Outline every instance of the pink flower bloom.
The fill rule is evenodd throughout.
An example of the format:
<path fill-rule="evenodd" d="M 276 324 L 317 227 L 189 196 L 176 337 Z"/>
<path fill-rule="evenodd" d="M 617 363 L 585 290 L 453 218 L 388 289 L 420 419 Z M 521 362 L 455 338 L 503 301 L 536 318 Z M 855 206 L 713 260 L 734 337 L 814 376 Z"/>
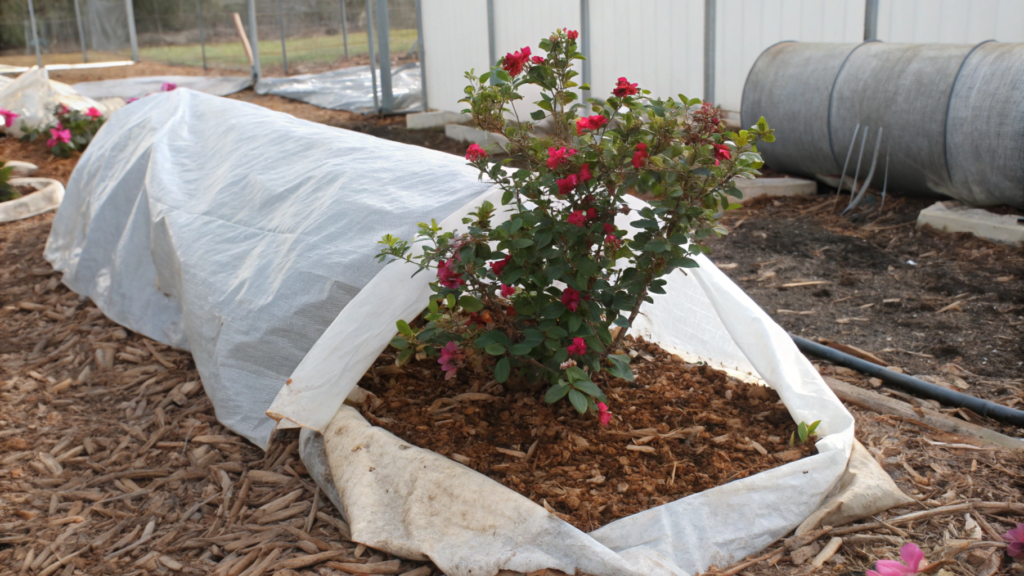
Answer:
<path fill-rule="evenodd" d="M 561 301 L 569 310 L 574 312 L 577 311 L 580 300 L 580 292 L 570 287 L 566 287 L 561 296 Z"/>
<path fill-rule="evenodd" d="M 597 212 L 596 208 L 590 207 L 586 212 L 586 216 L 588 220 L 593 220 L 597 218 Z"/>
<path fill-rule="evenodd" d="M 574 190 L 577 186 L 579 182 L 579 176 L 573 174 L 561 179 L 557 179 L 556 183 L 558 187 L 558 193 L 561 195 L 565 195 Z"/>
<path fill-rule="evenodd" d="M 453 289 L 458 288 L 465 284 L 465 281 L 462 279 L 460 274 L 455 272 L 453 268 L 454 259 L 450 259 L 446 261 L 438 264 L 438 278 L 442 286 Z"/>
<path fill-rule="evenodd" d="M 583 227 L 586 223 L 586 216 L 582 210 L 578 210 L 572 212 L 567 218 L 567 222 L 578 227 Z"/>
<path fill-rule="evenodd" d="M 130 97 L 125 99 L 125 103 L 128 104 L 134 102 L 138 100 L 138 98 L 134 97 Z"/>
<path fill-rule="evenodd" d="M 727 160 L 731 159 L 730 153 L 730 149 L 725 145 L 714 144 L 715 158 L 715 166 L 719 165 L 719 161 L 723 159 Z"/>
<path fill-rule="evenodd" d="M 502 68 L 513 77 L 519 75 L 522 71 L 525 64 L 530 60 L 531 50 L 529 47 L 525 47 L 514 53 L 507 53 L 502 60 Z"/>
<path fill-rule="evenodd" d="M 446 374 L 445 379 L 449 380 L 455 377 L 459 366 L 459 362 L 466 357 L 462 354 L 457 344 L 453 341 L 449 341 L 441 350 L 440 357 L 437 363 L 441 364 L 442 369 Z"/>
<path fill-rule="evenodd" d="M 579 32 L 574 30 L 568 30 L 564 28 L 563 27 L 563 31 L 565 31 L 568 39 L 571 40 L 575 41 L 579 36 Z"/>
<path fill-rule="evenodd" d="M 516 293 L 516 289 L 503 283 L 501 285 L 501 296 L 505 298 L 509 298 Z"/>
<path fill-rule="evenodd" d="M 647 145 L 641 142 L 636 145 L 636 151 L 632 160 L 632 164 L 634 168 L 639 169 L 645 164 L 648 157 L 647 149 Z"/>
<path fill-rule="evenodd" d="M 549 157 L 546 162 L 547 168 L 554 170 L 559 166 L 568 163 L 571 156 L 575 155 L 577 151 L 574 149 L 568 149 L 564 147 L 557 149 L 554 147 L 549 147 L 548 151 Z"/>
<path fill-rule="evenodd" d="M 593 177 L 589 167 L 589 163 L 585 163 L 580 166 L 579 181 L 582 183 L 591 180 Z"/>
<path fill-rule="evenodd" d="M 599 412 L 599 421 L 602 426 L 607 426 L 610 422 L 612 414 L 608 409 L 607 405 L 602 402 L 598 402 L 597 404 Z"/>
<path fill-rule="evenodd" d="M 476 162 L 480 160 L 489 157 L 485 150 L 478 145 L 474 143 L 468 147 L 465 157 L 468 160 L 472 162 Z"/>
<path fill-rule="evenodd" d="M 4 125 L 7 127 L 13 127 L 14 119 L 18 117 L 19 115 L 11 111 L 6 109 L 0 108 L 0 116 L 2 116 L 4 120 Z"/>
<path fill-rule="evenodd" d="M 503 260 L 492 262 L 490 264 L 491 269 L 496 276 L 501 274 L 504 268 L 511 260 L 511 255 L 507 255 Z"/>
<path fill-rule="evenodd" d="M 1003 539 L 1008 543 L 1007 553 L 1010 557 L 1017 558 L 1024 557 L 1024 524 L 1017 523 L 1016 528 L 1009 531 L 1003 535 Z"/>
<path fill-rule="evenodd" d="M 588 117 L 581 117 L 576 120 L 577 134 L 582 136 L 582 132 L 586 130 L 596 130 L 607 124 L 607 118 L 602 115 L 593 115 Z"/>
<path fill-rule="evenodd" d="M 71 134 L 69 129 L 64 129 L 60 123 L 56 126 L 58 127 L 49 129 L 51 137 L 47 142 L 47 147 L 51 148 L 61 143 L 71 143 Z"/>
<path fill-rule="evenodd" d="M 58 114 L 61 115 L 65 115 L 69 113 L 69 109 L 62 103 L 60 103 L 58 107 Z"/>
<path fill-rule="evenodd" d="M 97 119 L 102 117 L 102 113 L 95 107 L 91 107 L 86 111 L 86 115 L 93 119 Z"/>
<path fill-rule="evenodd" d="M 610 245 L 616 248 L 621 245 L 621 240 L 613 234 L 607 234 L 605 238 L 605 242 Z"/>
<path fill-rule="evenodd" d="M 545 63 L 545 59 L 543 57 L 539 56 L 533 56 L 531 59 L 532 63 L 536 65 L 542 65 Z"/>
<path fill-rule="evenodd" d="M 616 86 L 612 91 L 614 96 L 618 97 L 622 97 L 636 95 L 638 92 L 637 83 L 629 83 L 625 77 L 620 77 L 617 82 Z"/>
<path fill-rule="evenodd" d="M 607 234 L 611 234 L 615 232 L 615 228 L 614 224 L 608 223 L 604 223 L 603 226 L 603 231 Z"/>
<path fill-rule="evenodd" d="M 587 350 L 587 346 L 583 337 L 575 337 L 571 345 L 567 347 L 567 350 L 570 355 L 582 355 L 586 354 Z"/>
<path fill-rule="evenodd" d="M 168 82 L 164 82 L 161 86 L 161 91 L 163 92 L 167 92 L 175 90 L 178 86 L 174 83 Z"/>
<path fill-rule="evenodd" d="M 920 548 L 914 543 L 908 543 L 903 546 L 900 551 L 902 562 L 890 560 L 880 560 L 876 562 L 875 570 L 868 570 L 865 576 L 911 576 L 918 573 L 922 569 L 921 564 L 924 559 L 924 555 Z"/>

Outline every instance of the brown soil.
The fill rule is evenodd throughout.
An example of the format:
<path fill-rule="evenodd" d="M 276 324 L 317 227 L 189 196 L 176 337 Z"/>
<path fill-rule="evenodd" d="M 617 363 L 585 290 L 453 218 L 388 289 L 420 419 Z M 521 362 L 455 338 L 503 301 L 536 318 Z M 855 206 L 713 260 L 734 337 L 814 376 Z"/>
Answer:
<path fill-rule="evenodd" d="M 32 177 L 38 177 L 55 179 L 66 185 L 72 171 L 77 163 L 80 153 L 73 152 L 70 158 L 59 158 L 53 155 L 45 146 L 45 142 L 38 140 L 33 143 L 27 143 L 11 137 L 0 136 L 0 160 L 19 160 L 34 164 L 40 168 Z"/>
<path fill-rule="evenodd" d="M 712 260 L 784 328 L 807 339 L 826 338 L 871 352 L 909 374 L 926 376 L 946 386 L 1009 406 L 1024 408 L 1024 248 L 985 241 L 969 234 L 953 234 L 914 228 L 919 211 L 935 201 L 909 198 L 890 199 L 881 217 L 869 223 L 853 222 L 832 212 L 829 197 L 756 199 L 742 209 L 729 213 L 724 223 L 732 233 L 712 243 Z M 820 284 L 786 288 L 784 284 L 817 280 Z M 838 203 L 843 208 L 849 198 L 844 196 Z"/>
<path fill-rule="evenodd" d="M 581 416 L 566 400 L 549 406 L 534 392 L 510 391 L 487 379 L 463 375 L 447 382 L 435 359 L 418 361 L 396 370 L 393 354 L 385 352 L 359 385 L 378 396 L 378 401 L 363 407 L 363 414 L 373 423 L 414 444 L 448 456 L 532 499 L 583 531 L 591 531 L 617 519 L 781 465 L 813 452 L 812 442 L 793 448 L 786 443 L 796 427 L 774 390 L 741 382 L 707 366 L 688 364 L 651 343 L 627 342 L 636 382 L 597 380 L 608 395 L 613 422 L 602 428 L 593 412 Z"/>

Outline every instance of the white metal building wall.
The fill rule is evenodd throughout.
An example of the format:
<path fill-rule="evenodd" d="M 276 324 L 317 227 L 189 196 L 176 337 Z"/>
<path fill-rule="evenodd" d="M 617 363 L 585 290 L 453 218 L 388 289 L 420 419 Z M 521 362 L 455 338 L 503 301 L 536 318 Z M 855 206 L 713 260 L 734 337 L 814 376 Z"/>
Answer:
<path fill-rule="evenodd" d="M 590 0 L 592 95 L 605 97 L 616 79 L 622 75 L 664 98 L 682 93 L 690 97 L 703 96 L 703 50 L 704 0 Z M 716 85 L 716 104 L 733 111 L 739 111 L 744 80 L 762 50 L 783 39 L 812 42 L 859 42 L 863 39 L 865 0 L 717 0 Z M 976 43 L 990 38 L 1003 42 L 1024 42 L 1024 0 L 879 0 L 878 36 L 882 41 L 926 43 Z M 432 108 L 458 112 L 464 86 L 463 72 L 472 67 L 481 72 L 488 69 L 487 0 L 422 0 L 428 98 Z M 580 0 L 493 0 L 497 58 L 528 45 L 537 54 L 537 42 L 556 28 L 580 29 Z M 533 94 L 523 94 L 530 101 Z"/>

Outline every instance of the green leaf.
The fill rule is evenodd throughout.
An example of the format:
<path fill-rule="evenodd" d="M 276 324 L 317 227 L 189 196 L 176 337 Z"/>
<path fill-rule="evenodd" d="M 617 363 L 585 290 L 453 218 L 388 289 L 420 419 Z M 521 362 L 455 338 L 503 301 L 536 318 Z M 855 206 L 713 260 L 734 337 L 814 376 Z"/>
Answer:
<path fill-rule="evenodd" d="M 540 330 L 534 329 L 524 329 L 524 339 L 522 343 L 531 347 L 532 349 L 544 341 L 544 334 Z"/>
<path fill-rule="evenodd" d="M 629 366 L 629 357 L 625 355 L 613 355 L 615 354 L 607 356 L 611 364 L 611 367 L 608 371 L 614 376 L 630 382 L 636 380 Z"/>
<path fill-rule="evenodd" d="M 624 316 L 620 315 L 612 324 L 625 328 L 630 328 L 629 320 Z"/>
<path fill-rule="evenodd" d="M 396 359 L 397 364 L 400 366 L 406 363 L 410 359 L 412 358 L 416 350 L 412 348 L 408 348 L 401 351 L 398 355 Z"/>
<path fill-rule="evenodd" d="M 821 420 L 820 420 L 813 422 L 808 428 L 808 435 L 810 436 L 814 436 L 815 434 L 816 429 L 821 422 Z"/>
<path fill-rule="evenodd" d="M 517 343 L 512 346 L 509 350 L 511 354 L 520 356 L 529 354 L 533 347 L 524 343 Z"/>
<path fill-rule="evenodd" d="M 504 383 L 509 377 L 511 368 L 509 359 L 505 357 L 499 360 L 495 366 L 494 372 L 495 380 L 499 383 Z"/>
<path fill-rule="evenodd" d="M 506 353 L 506 347 L 497 343 L 486 346 L 485 350 L 488 354 L 497 356 Z"/>
<path fill-rule="evenodd" d="M 802 422 L 798 425 L 797 432 L 801 442 L 806 442 L 808 435 L 808 428 L 806 422 Z"/>
<path fill-rule="evenodd" d="M 512 246 L 515 248 L 523 248 L 528 247 L 534 244 L 533 240 L 526 238 L 517 238 L 512 241 Z"/>
<path fill-rule="evenodd" d="M 546 393 L 544 400 L 548 403 L 554 403 L 561 399 L 571 390 L 571 386 L 567 382 L 560 380 L 558 383 L 550 387 Z"/>
<path fill-rule="evenodd" d="M 569 400 L 575 409 L 581 414 L 586 413 L 588 406 L 587 399 L 584 394 L 572 388 L 568 393 Z"/>
<path fill-rule="evenodd" d="M 606 396 L 595 383 L 589 380 L 581 380 L 573 383 L 573 388 L 579 390 L 584 393 L 594 397 L 603 402 L 607 400 Z"/>
<path fill-rule="evenodd" d="M 459 305 L 467 312 L 471 313 L 481 311 L 484 307 L 484 303 L 473 296 L 465 295 L 459 299 Z"/>
<path fill-rule="evenodd" d="M 534 242 L 538 249 L 543 248 L 549 244 L 552 238 L 552 233 L 546 230 L 541 232 L 536 232 L 534 236 Z"/>
<path fill-rule="evenodd" d="M 589 378 L 587 373 L 577 366 L 571 366 L 566 369 L 566 374 L 569 378 L 569 381 L 571 384 L 577 382 L 575 381 L 588 380 Z"/>
<path fill-rule="evenodd" d="M 395 323 L 399 331 L 399 332 L 407 336 L 413 337 L 415 335 L 413 331 L 407 322 L 403 320 L 399 320 Z"/>
<path fill-rule="evenodd" d="M 546 329 L 546 335 L 551 338 L 563 338 L 567 336 L 568 332 L 562 328 L 558 326 L 552 326 Z"/>
<path fill-rule="evenodd" d="M 562 315 L 567 309 L 561 302 L 550 302 L 541 310 L 541 319 L 556 319 Z"/>
<path fill-rule="evenodd" d="M 538 121 L 543 120 L 546 116 L 545 112 L 541 110 L 533 111 L 530 115 L 533 120 Z"/>
<path fill-rule="evenodd" d="M 579 329 L 582 322 L 582 318 L 575 314 L 569 315 L 568 324 L 568 328 L 570 333 L 575 333 Z"/>
<path fill-rule="evenodd" d="M 403 338 L 399 337 L 396 337 L 391 340 L 390 345 L 397 349 L 405 349 L 409 347 L 409 342 Z"/>

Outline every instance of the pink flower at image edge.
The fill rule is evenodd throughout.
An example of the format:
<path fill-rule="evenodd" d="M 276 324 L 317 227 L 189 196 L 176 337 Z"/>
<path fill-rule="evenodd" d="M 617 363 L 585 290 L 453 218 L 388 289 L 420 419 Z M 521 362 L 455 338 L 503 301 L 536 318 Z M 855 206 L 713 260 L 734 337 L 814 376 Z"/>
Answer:
<path fill-rule="evenodd" d="M 1007 554 L 1013 558 L 1024 558 L 1024 524 L 1017 523 L 1015 529 L 1010 530 L 1001 537 L 1008 543 Z"/>
<path fill-rule="evenodd" d="M 0 108 L 0 114 L 4 119 L 4 125 L 7 127 L 12 127 L 15 120 L 19 115 L 9 110 Z"/>
<path fill-rule="evenodd" d="M 520 74 L 523 70 L 524 65 L 530 60 L 532 50 L 528 47 L 524 47 L 520 50 L 513 53 L 507 53 L 502 62 L 502 67 L 510 76 L 514 77 Z"/>
<path fill-rule="evenodd" d="M 59 123 L 57 128 L 50 128 L 51 137 L 47 142 L 47 147 L 51 148 L 61 143 L 71 143 L 71 134 L 69 129 L 64 129 Z"/>
<path fill-rule="evenodd" d="M 461 275 L 453 270 L 454 263 L 454 259 L 450 259 L 438 264 L 438 278 L 441 285 L 447 288 L 458 288 L 466 283 L 461 277 Z"/>
<path fill-rule="evenodd" d="M 598 402 L 597 404 L 599 412 L 599 421 L 602 426 L 606 426 L 610 423 L 611 417 L 611 413 L 608 409 L 607 405 L 602 402 Z"/>
<path fill-rule="evenodd" d="M 907 543 L 900 550 L 900 555 L 902 562 L 891 560 L 878 560 L 874 570 L 868 570 L 865 576 L 911 576 L 918 573 L 922 568 L 921 564 L 924 560 L 924 553 L 915 543 Z"/>
<path fill-rule="evenodd" d="M 587 345 L 582 337 L 575 337 L 572 344 L 566 348 L 570 356 L 573 355 L 582 355 L 586 354 L 587 350 Z"/>
<path fill-rule="evenodd" d="M 175 90 L 178 86 L 174 83 L 168 82 L 164 82 L 161 86 L 161 91 L 163 92 L 167 92 Z"/>
<path fill-rule="evenodd" d="M 478 145 L 474 143 L 468 147 L 465 157 L 468 161 L 474 162 L 489 157 L 485 150 Z"/>
<path fill-rule="evenodd" d="M 460 351 L 457 344 L 453 341 L 449 341 L 441 350 L 440 357 L 437 363 L 441 364 L 442 369 L 446 374 L 445 379 L 448 380 L 455 377 L 459 366 L 453 362 L 466 358 Z"/>
<path fill-rule="evenodd" d="M 93 119 L 97 119 L 102 117 L 102 113 L 95 107 L 91 107 L 86 111 L 86 115 Z"/>

